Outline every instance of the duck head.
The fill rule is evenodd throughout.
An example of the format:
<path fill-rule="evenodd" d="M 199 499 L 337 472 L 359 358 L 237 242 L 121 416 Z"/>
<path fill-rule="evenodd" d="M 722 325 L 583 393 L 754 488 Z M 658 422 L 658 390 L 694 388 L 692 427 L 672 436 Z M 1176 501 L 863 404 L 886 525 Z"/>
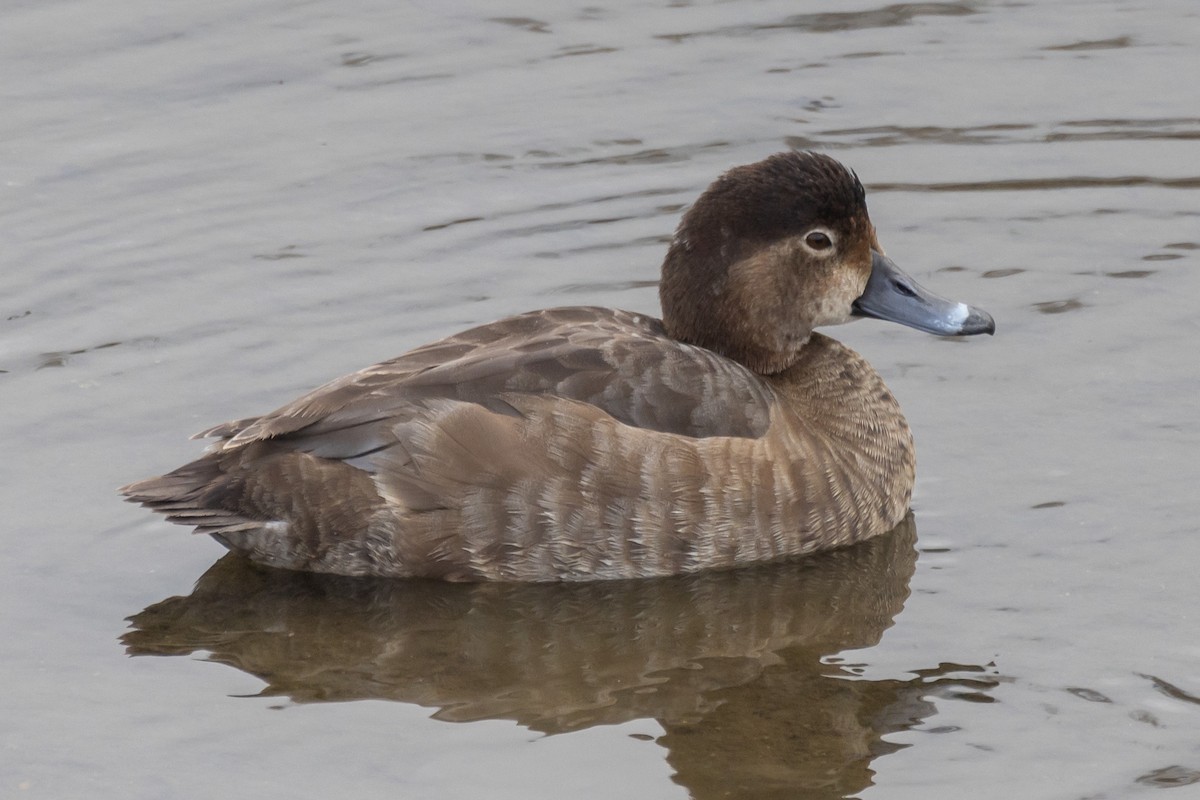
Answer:
<path fill-rule="evenodd" d="M 994 332 L 994 322 L 987 312 L 941 298 L 924 289 L 884 254 L 867 211 L 864 188 L 855 174 L 831 157 L 809 152 L 786 152 L 729 171 L 712 183 L 683 217 L 664 261 L 660 292 L 665 328 L 674 338 L 718 352 L 764 375 L 780 372 L 795 362 L 816 326 L 844 323 L 860 316 L 893 321 L 938 335 L 968 335 Z"/>

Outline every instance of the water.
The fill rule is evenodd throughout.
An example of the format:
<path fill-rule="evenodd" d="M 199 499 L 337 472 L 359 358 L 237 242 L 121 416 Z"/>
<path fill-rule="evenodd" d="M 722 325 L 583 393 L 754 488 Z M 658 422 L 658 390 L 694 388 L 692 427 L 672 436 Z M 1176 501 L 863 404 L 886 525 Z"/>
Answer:
<path fill-rule="evenodd" d="M 352 2 L 13 2 L 0 9 L 3 249 L 0 253 L 0 503 L 0 632 L 6 681 L 0 691 L 0 796 L 61 798 L 357 795 L 361 797 L 1136 797 L 1156 788 L 1200 797 L 1200 609 L 1194 299 L 1200 291 L 1200 85 L 1194 80 L 1200 12 L 1189 0 L 881 5 L 763 2 L 580 5 Z M 543 305 L 598 304 L 654 313 L 656 269 L 681 209 L 720 171 L 794 145 L 829 151 L 859 171 L 888 254 L 933 290 L 993 312 L 997 337 L 950 342 L 868 321 L 830 331 L 872 360 L 902 402 L 919 443 L 914 533 L 802 565 L 678 581 L 572 589 L 369 584 L 248 573 L 210 543 L 116 500 L 114 486 L 175 467 L 200 451 L 185 435 L 222 420 L 267 410 L 323 381 L 471 324 Z"/>

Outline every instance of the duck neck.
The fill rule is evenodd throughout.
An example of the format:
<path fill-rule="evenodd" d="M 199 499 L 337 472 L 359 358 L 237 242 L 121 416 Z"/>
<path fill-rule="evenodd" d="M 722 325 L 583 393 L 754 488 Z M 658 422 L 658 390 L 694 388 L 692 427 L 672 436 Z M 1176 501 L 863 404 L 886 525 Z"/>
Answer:
<path fill-rule="evenodd" d="M 761 266 L 766 274 L 765 258 L 750 257 L 743 260 L 699 260 L 677 236 L 664 262 L 659 291 L 665 330 L 674 339 L 710 350 L 737 362 L 759 374 L 772 375 L 783 371 L 798 361 L 802 349 L 812 335 L 812 327 L 780 308 L 786 299 L 784 291 L 763 291 L 765 281 L 756 280 L 754 274 Z M 736 271 L 736 280 L 730 277 Z"/>

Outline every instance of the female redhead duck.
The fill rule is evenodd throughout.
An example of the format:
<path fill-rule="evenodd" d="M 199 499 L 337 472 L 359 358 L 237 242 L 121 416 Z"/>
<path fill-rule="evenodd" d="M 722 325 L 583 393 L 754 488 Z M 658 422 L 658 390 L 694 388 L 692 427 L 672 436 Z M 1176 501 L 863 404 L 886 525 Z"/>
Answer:
<path fill-rule="evenodd" d="M 660 286 L 663 320 L 612 308 L 570 307 L 530 312 L 468 330 L 331 382 L 265 416 L 229 422 L 198 434 L 219 439 L 206 455 L 163 476 L 125 486 L 124 495 L 268 566 L 330 573 L 478 581 L 563 581 L 659 576 L 752 564 L 846 545 L 887 532 L 906 515 L 914 480 L 913 438 L 896 400 L 864 358 L 813 328 L 871 316 L 944 336 L 994 332 L 987 313 L 931 295 L 883 254 L 867 212 L 864 189 L 854 173 L 824 154 L 788 152 L 730 170 L 714 182 L 684 215 L 664 261 Z"/>

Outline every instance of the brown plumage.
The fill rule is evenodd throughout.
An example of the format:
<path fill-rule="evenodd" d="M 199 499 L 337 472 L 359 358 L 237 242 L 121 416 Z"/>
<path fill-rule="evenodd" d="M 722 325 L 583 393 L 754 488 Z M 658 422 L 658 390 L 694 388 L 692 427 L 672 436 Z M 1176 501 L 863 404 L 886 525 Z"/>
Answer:
<path fill-rule="evenodd" d="M 469 330 L 332 382 L 265 416 L 226 423 L 202 433 L 220 439 L 206 455 L 170 473 L 122 488 L 127 497 L 271 566 L 353 575 L 427 576 L 458 580 L 536 581 L 642 577 L 738 566 L 845 545 L 888 531 L 907 511 L 914 478 L 912 437 L 896 402 L 869 363 L 812 328 L 873 315 L 943 334 L 992 332 L 992 319 L 982 312 L 929 295 L 882 255 L 857 177 L 831 158 L 811 153 L 786 153 L 725 173 L 685 214 L 664 263 L 661 287 L 664 320 L 605 308 L 563 308 L 532 312 Z"/>

